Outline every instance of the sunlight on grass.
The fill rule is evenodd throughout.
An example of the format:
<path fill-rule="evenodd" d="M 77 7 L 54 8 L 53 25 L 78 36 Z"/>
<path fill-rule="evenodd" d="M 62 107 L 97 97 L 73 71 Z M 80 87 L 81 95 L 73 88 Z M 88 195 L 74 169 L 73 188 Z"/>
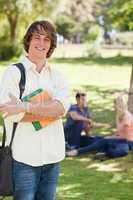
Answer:
<path fill-rule="evenodd" d="M 97 85 L 100 87 L 106 87 L 113 88 L 118 89 L 116 88 L 126 89 L 129 87 L 129 83 L 130 77 L 131 68 L 129 67 L 124 68 L 118 67 L 108 67 L 104 68 L 97 66 L 99 65 L 95 66 L 91 67 L 92 66 L 86 66 L 82 65 L 78 66 L 68 65 L 68 66 L 60 64 L 56 64 L 55 66 L 56 68 L 61 70 L 69 78 L 70 85 L 73 86 L 75 85 L 76 87 L 81 86 L 83 87 L 87 85 Z M 114 72 L 115 70 L 115 74 Z M 80 78 L 79 76 L 80 74 Z"/>
<path fill-rule="evenodd" d="M 72 58 L 55 59 L 51 60 L 52 66 L 61 71 L 67 76 L 70 84 L 71 90 L 71 102 L 75 103 L 74 96 L 77 90 L 82 90 L 86 92 L 88 97 L 88 105 L 90 109 L 92 118 L 96 125 L 94 129 L 92 129 L 92 135 L 110 135 L 116 132 L 115 123 L 115 114 L 113 106 L 113 103 L 116 93 L 122 92 L 127 93 L 129 86 L 130 78 L 132 58 L 117 56 L 118 57 L 102 59 L 104 58 L 82 58 L 70 59 Z M 84 156 L 73 158 L 66 158 L 61 164 L 61 171 L 57 193 L 57 200 L 133 200 L 133 195 L 132 191 L 133 183 L 133 155 L 131 152 L 127 157 L 116 159 L 112 159 L 105 162 L 93 161 L 93 154 L 89 154 Z M 0 77 L 1 77 L 8 64 L 8 62 L 2 62 L 0 69 Z M 7 200 L 11 200 L 11 198 L 7 198 Z"/>
<path fill-rule="evenodd" d="M 108 163 L 110 164 L 104 163 L 106 164 L 100 163 L 93 163 L 95 164 L 90 164 L 92 165 L 88 166 L 88 169 L 96 169 L 98 171 L 102 171 L 107 172 L 111 171 L 109 172 L 117 171 L 121 171 L 121 169 L 119 167 L 118 163 Z"/>
<path fill-rule="evenodd" d="M 60 186 L 58 190 L 60 191 L 61 190 L 66 191 L 64 190 L 68 190 L 69 192 L 69 190 L 74 188 L 79 187 L 82 185 L 78 183 L 77 184 L 73 184 L 72 186 L 72 184 L 61 186 Z"/>

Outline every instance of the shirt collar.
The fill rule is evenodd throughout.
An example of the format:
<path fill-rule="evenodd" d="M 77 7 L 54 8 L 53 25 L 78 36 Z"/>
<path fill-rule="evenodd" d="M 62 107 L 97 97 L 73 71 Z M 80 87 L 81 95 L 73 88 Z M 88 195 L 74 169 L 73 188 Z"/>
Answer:
<path fill-rule="evenodd" d="M 36 65 L 32 62 L 29 60 L 27 56 L 23 56 L 20 61 L 20 62 L 24 64 L 25 67 L 28 71 L 28 69 L 32 69 L 36 70 Z M 42 70 L 50 69 L 50 66 L 47 61 L 46 62 L 45 66 Z"/>

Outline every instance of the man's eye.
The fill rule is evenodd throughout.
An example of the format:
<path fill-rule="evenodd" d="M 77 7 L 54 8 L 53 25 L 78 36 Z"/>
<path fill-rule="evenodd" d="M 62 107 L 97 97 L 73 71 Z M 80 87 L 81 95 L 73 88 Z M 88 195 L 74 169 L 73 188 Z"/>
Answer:
<path fill-rule="evenodd" d="M 36 36 L 35 39 L 39 39 L 39 36 Z"/>
<path fill-rule="evenodd" d="M 49 38 L 45 38 L 45 41 L 50 41 L 50 39 Z"/>

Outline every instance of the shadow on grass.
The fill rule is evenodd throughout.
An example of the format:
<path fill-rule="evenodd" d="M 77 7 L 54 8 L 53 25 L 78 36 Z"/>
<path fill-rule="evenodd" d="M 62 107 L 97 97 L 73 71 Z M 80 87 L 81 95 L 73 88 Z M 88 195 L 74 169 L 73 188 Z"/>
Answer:
<path fill-rule="evenodd" d="M 107 65 L 111 66 L 115 65 L 114 66 L 118 65 L 122 66 L 129 65 L 129 67 L 132 63 L 133 65 L 133 59 L 132 57 L 121 56 L 117 56 L 113 57 L 104 58 L 100 57 L 90 57 L 86 58 L 88 57 L 82 58 L 55 58 L 51 59 L 51 62 L 58 63 L 74 64 L 75 65 L 80 64 L 91 65 L 92 68 L 92 64 L 95 65 L 93 64 L 98 64 L 99 66 L 101 65 L 102 67 Z"/>
<path fill-rule="evenodd" d="M 123 89 L 108 88 L 109 87 L 105 88 L 107 87 L 101 87 L 93 85 L 83 85 L 83 86 L 81 85 L 82 88 L 87 92 L 95 92 L 99 97 L 104 98 L 108 98 L 112 95 L 118 94 L 122 92 L 123 93 L 127 94 L 128 92 L 126 89 L 122 90 Z"/>
<path fill-rule="evenodd" d="M 61 174 L 59 182 L 58 193 L 58 200 L 78 200 L 76 199 L 85 200 L 97 200 L 101 199 L 106 200 L 117 200 L 119 199 L 124 200 L 126 199 L 131 200 L 133 199 L 133 195 L 130 191 L 130 187 L 132 187 L 133 179 L 133 173 L 127 168 L 129 173 L 127 173 L 124 168 L 124 171 L 122 165 L 126 166 L 128 163 L 128 157 L 105 161 L 103 162 L 98 161 L 94 161 L 91 157 L 93 156 L 91 155 L 86 155 L 88 156 L 84 156 L 76 158 L 67 158 L 62 162 L 61 167 Z M 128 198 L 127 197 L 127 193 L 128 195 L 129 193 Z M 127 188 L 127 184 L 128 182 L 128 186 Z M 133 165 L 133 160 L 132 163 Z"/>
<path fill-rule="evenodd" d="M 133 183 L 133 156 L 131 152 L 128 156 L 121 158 L 116 159 L 112 159 L 102 162 L 93 160 L 93 154 L 88 154 L 81 157 L 71 158 L 67 158 L 62 162 L 61 166 L 61 174 L 59 184 L 57 199 L 60 200 L 78 200 L 76 199 L 85 200 L 100 200 L 98 199 L 107 200 L 127 200 L 125 199 L 132 200 L 133 198 L 133 194 L 129 191 Z M 91 132 L 94 134 L 107 134 L 114 133 L 115 123 L 115 114 L 113 106 L 114 95 L 112 94 L 122 92 L 122 90 L 105 88 L 100 88 L 96 86 L 86 85 L 87 86 L 82 86 L 85 91 L 89 93 L 88 101 L 88 105 L 92 113 L 92 117 L 94 121 L 99 122 L 104 125 L 101 128 L 95 129 Z"/>

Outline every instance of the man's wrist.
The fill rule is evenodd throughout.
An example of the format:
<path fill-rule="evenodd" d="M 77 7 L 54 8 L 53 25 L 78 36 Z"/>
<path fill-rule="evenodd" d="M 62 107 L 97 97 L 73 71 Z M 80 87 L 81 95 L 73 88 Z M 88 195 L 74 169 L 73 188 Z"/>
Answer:
<path fill-rule="evenodd" d="M 30 113 L 31 108 L 30 110 L 31 107 L 31 104 L 28 102 L 23 102 L 22 107 L 22 112 Z"/>

